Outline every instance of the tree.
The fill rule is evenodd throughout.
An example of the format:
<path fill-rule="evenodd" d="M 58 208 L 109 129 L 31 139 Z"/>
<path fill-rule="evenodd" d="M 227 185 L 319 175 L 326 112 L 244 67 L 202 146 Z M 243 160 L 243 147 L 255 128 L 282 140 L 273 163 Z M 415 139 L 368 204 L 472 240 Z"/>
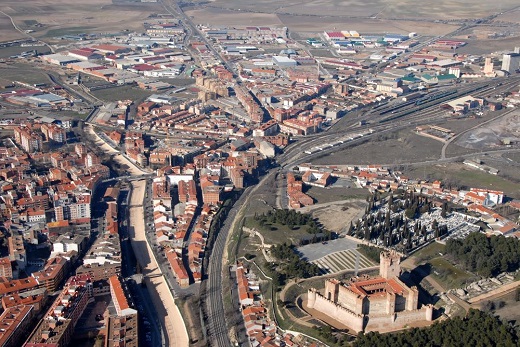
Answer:
<path fill-rule="evenodd" d="M 470 309 L 467 316 L 463 318 L 454 318 L 443 321 L 426 328 L 415 328 L 407 330 L 403 332 L 382 335 L 376 332 L 371 332 L 367 334 L 360 333 L 352 345 L 355 347 L 380 347 L 422 346 L 437 347 L 446 346 L 455 347 L 478 346 L 488 347 L 496 346 L 512 347 L 518 345 L 519 337 L 515 329 L 500 320 L 500 319 L 489 314 L 475 309 Z"/>
<path fill-rule="evenodd" d="M 447 209 L 448 211 L 447 203 L 445 200 L 442 205 L 441 217 L 444 218 L 448 217 L 447 216 Z"/>

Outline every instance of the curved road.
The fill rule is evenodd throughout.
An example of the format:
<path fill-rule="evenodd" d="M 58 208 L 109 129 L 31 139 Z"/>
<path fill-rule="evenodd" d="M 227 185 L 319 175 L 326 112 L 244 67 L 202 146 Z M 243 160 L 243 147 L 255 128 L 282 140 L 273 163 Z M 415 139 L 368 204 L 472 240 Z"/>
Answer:
<path fill-rule="evenodd" d="M 31 39 L 35 41 L 43 43 L 43 44 L 49 48 L 52 53 L 56 52 L 55 51 L 54 48 L 45 42 L 35 38 L 34 36 L 30 35 L 26 32 L 18 27 L 11 16 L 4 12 L 0 10 L 0 13 L 9 18 L 14 29 L 21 33 L 22 35 Z"/>
<path fill-rule="evenodd" d="M 465 130 L 461 132 L 454 136 L 444 143 L 444 144 L 441 151 L 441 160 L 443 160 L 447 159 L 446 156 L 446 150 L 449 145 L 450 144 L 456 139 L 460 137 L 462 135 L 472 130 L 476 129 L 485 125 L 495 120 L 507 115 L 512 112 L 517 110 L 516 109 L 513 109 L 506 111 L 490 119 L 471 128 Z"/>

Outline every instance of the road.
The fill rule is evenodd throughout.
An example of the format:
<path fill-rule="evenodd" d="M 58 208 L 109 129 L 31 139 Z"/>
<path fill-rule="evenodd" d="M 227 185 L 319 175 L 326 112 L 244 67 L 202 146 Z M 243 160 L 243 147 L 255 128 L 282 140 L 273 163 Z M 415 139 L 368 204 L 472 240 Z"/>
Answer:
<path fill-rule="evenodd" d="M 180 18 L 184 26 L 188 31 L 189 34 L 197 33 L 200 38 L 199 40 L 205 43 L 208 48 L 213 54 L 227 69 L 235 75 L 239 75 L 238 74 L 234 66 L 224 59 L 220 53 L 216 50 L 212 44 L 206 37 L 204 34 L 200 33 L 195 23 L 191 19 L 190 17 L 186 15 L 179 4 L 179 1 L 171 0 L 163 0 L 163 4 L 169 13 L 177 14 Z"/>
<path fill-rule="evenodd" d="M 90 134 L 93 138 L 95 144 L 99 147 L 106 153 L 110 155 L 114 155 L 114 160 L 116 160 L 120 165 L 129 167 L 128 168 L 129 175 L 136 176 L 146 175 L 150 173 L 142 170 L 138 167 L 132 162 L 124 155 L 118 151 L 113 148 L 108 144 L 96 133 L 91 125 L 86 125 L 86 132 Z"/>

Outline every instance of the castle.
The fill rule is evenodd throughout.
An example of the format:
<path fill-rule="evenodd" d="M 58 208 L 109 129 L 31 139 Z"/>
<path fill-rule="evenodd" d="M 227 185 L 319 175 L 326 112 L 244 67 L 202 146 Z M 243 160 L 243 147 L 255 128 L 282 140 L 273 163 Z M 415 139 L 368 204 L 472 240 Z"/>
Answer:
<path fill-rule="evenodd" d="M 349 283 L 343 283 L 335 279 L 326 279 L 324 295 L 320 294 L 314 287 L 307 292 L 307 307 L 318 311 L 345 325 L 350 329 L 356 332 L 365 331 L 390 331 L 400 329 L 413 322 L 422 321 L 432 321 L 433 305 L 424 305 L 419 309 L 418 292 L 416 287 L 409 287 L 399 279 L 400 273 L 400 256 L 394 251 L 380 253 L 380 272 L 379 276 L 372 278 L 351 279 Z"/>

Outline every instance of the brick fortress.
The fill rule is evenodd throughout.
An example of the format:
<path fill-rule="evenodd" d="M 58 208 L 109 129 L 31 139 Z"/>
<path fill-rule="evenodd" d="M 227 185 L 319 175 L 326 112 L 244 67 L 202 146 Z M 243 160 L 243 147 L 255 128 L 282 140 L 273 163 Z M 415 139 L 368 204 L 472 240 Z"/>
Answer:
<path fill-rule="evenodd" d="M 313 288 L 307 292 L 307 307 L 318 311 L 345 325 L 350 329 L 356 332 L 365 331 L 389 331 L 401 329 L 407 325 L 421 321 L 432 322 L 433 305 L 423 305 L 421 308 L 418 299 L 418 291 L 416 287 L 409 287 L 399 279 L 400 273 L 400 256 L 395 252 L 381 252 L 380 259 L 380 275 L 373 278 L 364 277 L 352 279 L 347 283 L 343 283 L 335 279 L 326 280 L 324 296 Z"/>

